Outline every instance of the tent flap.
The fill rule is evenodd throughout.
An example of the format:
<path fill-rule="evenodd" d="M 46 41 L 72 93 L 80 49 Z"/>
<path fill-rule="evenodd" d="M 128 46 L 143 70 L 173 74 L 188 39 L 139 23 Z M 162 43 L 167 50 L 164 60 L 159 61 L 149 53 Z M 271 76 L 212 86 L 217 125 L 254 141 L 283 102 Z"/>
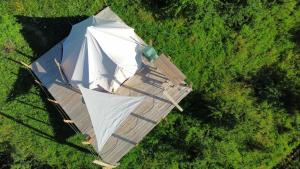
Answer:
<path fill-rule="evenodd" d="M 97 150 L 100 152 L 108 139 L 116 130 L 124 120 L 128 117 L 130 113 L 132 113 L 137 106 L 143 101 L 144 97 L 138 97 L 122 96 L 111 94 L 96 91 L 79 86 L 90 116 L 91 120 L 94 130 L 97 142 Z"/>

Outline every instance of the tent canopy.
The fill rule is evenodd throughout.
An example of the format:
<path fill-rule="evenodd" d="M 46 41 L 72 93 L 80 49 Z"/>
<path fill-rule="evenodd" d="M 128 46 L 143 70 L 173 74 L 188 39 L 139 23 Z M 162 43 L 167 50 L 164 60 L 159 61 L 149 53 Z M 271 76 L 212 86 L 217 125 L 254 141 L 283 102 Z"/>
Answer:
<path fill-rule="evenodd" d="M 91 16 L 85 20 L 74 25 L 69 35 L 65 40 L 63 44 L 63 53 L 61 65 L 63 71 L 69 83 L 74 87 L 78 88 L 78 84 L 90 89 L 101 88 L 111 92 L 115 91 L 125 80 L 133 76 L 137 70 L 141 67 L 141 63 L 142 47 L 138 37 L 132 28 L 121 22 L 101 19 L 96 16 Z"/>
<path fill-rule="evenodd" d="M 122 96 L 111 94 L 96 91 L 79 86 L 91 119 L 96 138 L 97 144 L 97 150 L 100 152 L 108 139 L 116 130 L 120 125 L 137 106 L 143 101 L 144 97 L 136 97 Z"/>

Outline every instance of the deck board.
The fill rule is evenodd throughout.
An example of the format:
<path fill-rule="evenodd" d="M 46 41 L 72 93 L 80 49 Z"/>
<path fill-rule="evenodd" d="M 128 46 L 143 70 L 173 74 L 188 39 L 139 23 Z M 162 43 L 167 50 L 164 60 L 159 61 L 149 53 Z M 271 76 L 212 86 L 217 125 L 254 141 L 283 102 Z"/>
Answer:
<path fill-rule="evenodd" d="M 87 134 L 92 137 L 92 144 L 100 156 L 103 161 L 111 164 L 115 164 L 125 155 L 149 133 L 174 107 L 171 103 L 161 92 L 166 89 L 178 104 L 191 90 L 191 88 L 180 84 L 170 86 L 165 89 L 163 86 L 171 77 L 168 77 L 157 68 L 155 66 L 144 60 L 144 66 L 136 75 L 125 82 L 115 93 L 119 95 L 134 96 L 146 96 L 143 101 L 128 117 L 113 134 L 108 140 L 101 151 L 97 150 L 95 135 L 89 115 L 86 107 L 82 100 L 81 94 L 71 89 L 65 84 L 55 63 L 54 60 L 60 61 L 62 56 L 62 42 L 60 42 L 34 62 L 30 66 L 36 77 L 40 80 L 42 84 L 59 104 L 64 111 L 82 133 Z M 103 18 L 116 19 L 120 21 L 122 20 L 108 8 L 97 14 Z M 177 70 L 172 72 L 175 68 L 168 70 L 175 77 L 184 77 L 180 71 L 179 75 Z"/>
<path fill-rule="evenodd" d="M 155 64 L 172 82 L 177 85 L 181 84 L 186 78 L 184 74 L 173 64 L 171 63 L 170 59 L 163 54 L 161 54 L 159 58 L 156 61 L 155 59 Z"/>

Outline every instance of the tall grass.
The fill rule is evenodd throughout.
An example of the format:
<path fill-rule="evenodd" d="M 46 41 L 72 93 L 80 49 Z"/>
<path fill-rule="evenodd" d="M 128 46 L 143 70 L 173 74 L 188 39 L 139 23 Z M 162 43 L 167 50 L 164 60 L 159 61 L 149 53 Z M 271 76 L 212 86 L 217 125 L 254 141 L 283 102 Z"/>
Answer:
<path fill-rule="evenodd" d="M 122 159 L 120 168 L 271 168 L 277 164 L 299 144 L 300 140 L 299 90 L 300 86 L 299 70 L 299 36 L 300 10 L 298 0 L 280 1 L 254 0 L 243 1 L 165 0 L 122 0 L 118 1 L 107 1 L 108 5 L 147 42 L 151 40 L 156 49 L 171 56 L 173 61 L 187 76 L 189 82 L 193 83 L 194 91 L 181 103 L 186 112 L 180 113 L 175 110 L 162 122 L 136 147 Z M 71 25 L 99 11 L 105 4 L 102 0 L 74 1 L 46 0 L 42 2 L 34 0 L 7 0 L 0 3 L 0 41 L 1 47 L 0 72 L 0 157 L 7 159 L 5 165 L 17 168 L 95 168 L 91 163 L 93 157 L 80 144 L 82 136 L 74 133 L 66 126 L 60 123 L 61 119 L 55 110 L 44 99 L 42 92 L 33 83 L 29 73 L 14 61 L 32 62 L 68 34 Z"/>

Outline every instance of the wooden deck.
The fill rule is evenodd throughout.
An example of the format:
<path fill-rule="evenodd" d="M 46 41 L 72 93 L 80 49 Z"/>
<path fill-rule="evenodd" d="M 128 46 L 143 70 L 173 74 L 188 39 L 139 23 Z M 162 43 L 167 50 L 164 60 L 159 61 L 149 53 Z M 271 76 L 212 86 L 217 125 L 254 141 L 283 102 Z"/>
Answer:
<path fill-rule="evenodd" d="M 181 77 L 181 81 L 184 75 L 180 72 L 176 71 L 167 73 L 174 75 L 172 77 L 168 77 L 159 70 L 160 65 L 156 68 L 145 60 L 144 63 L 144 67 L 136 75 L 125 82 L 116 92 L 115 94 L 131 96 L 146 96 L 143 102 L 137 107 L 108 140 L 101 151 L 95 150 L 97 151 L 103 161 L 114 165 L 137 144 L 175 107 L 163 94 L 163 90 L 167 90 L 168 94 L 173 97 L 178 104 L 192 89 L 180 83 L 173 84 L 169 81 L 174 77 Z M 62 56 L 62 42 L 60 42 L 29 66 L 42 84 L 59 104 L 76 126 L 82 133 L 87 134 L 92 138 L 92 144 L 96 150 L 96 148 L 96 141 L 91 121 L 86 107 L 82 100 L 81 94 L 68 87 L 63 80 L 57 67 L 54 60 L 60 61 Z M 116 19 L 121 20 L 108 8 L 107 8 L 98 14 L 104 18 Z"/>

